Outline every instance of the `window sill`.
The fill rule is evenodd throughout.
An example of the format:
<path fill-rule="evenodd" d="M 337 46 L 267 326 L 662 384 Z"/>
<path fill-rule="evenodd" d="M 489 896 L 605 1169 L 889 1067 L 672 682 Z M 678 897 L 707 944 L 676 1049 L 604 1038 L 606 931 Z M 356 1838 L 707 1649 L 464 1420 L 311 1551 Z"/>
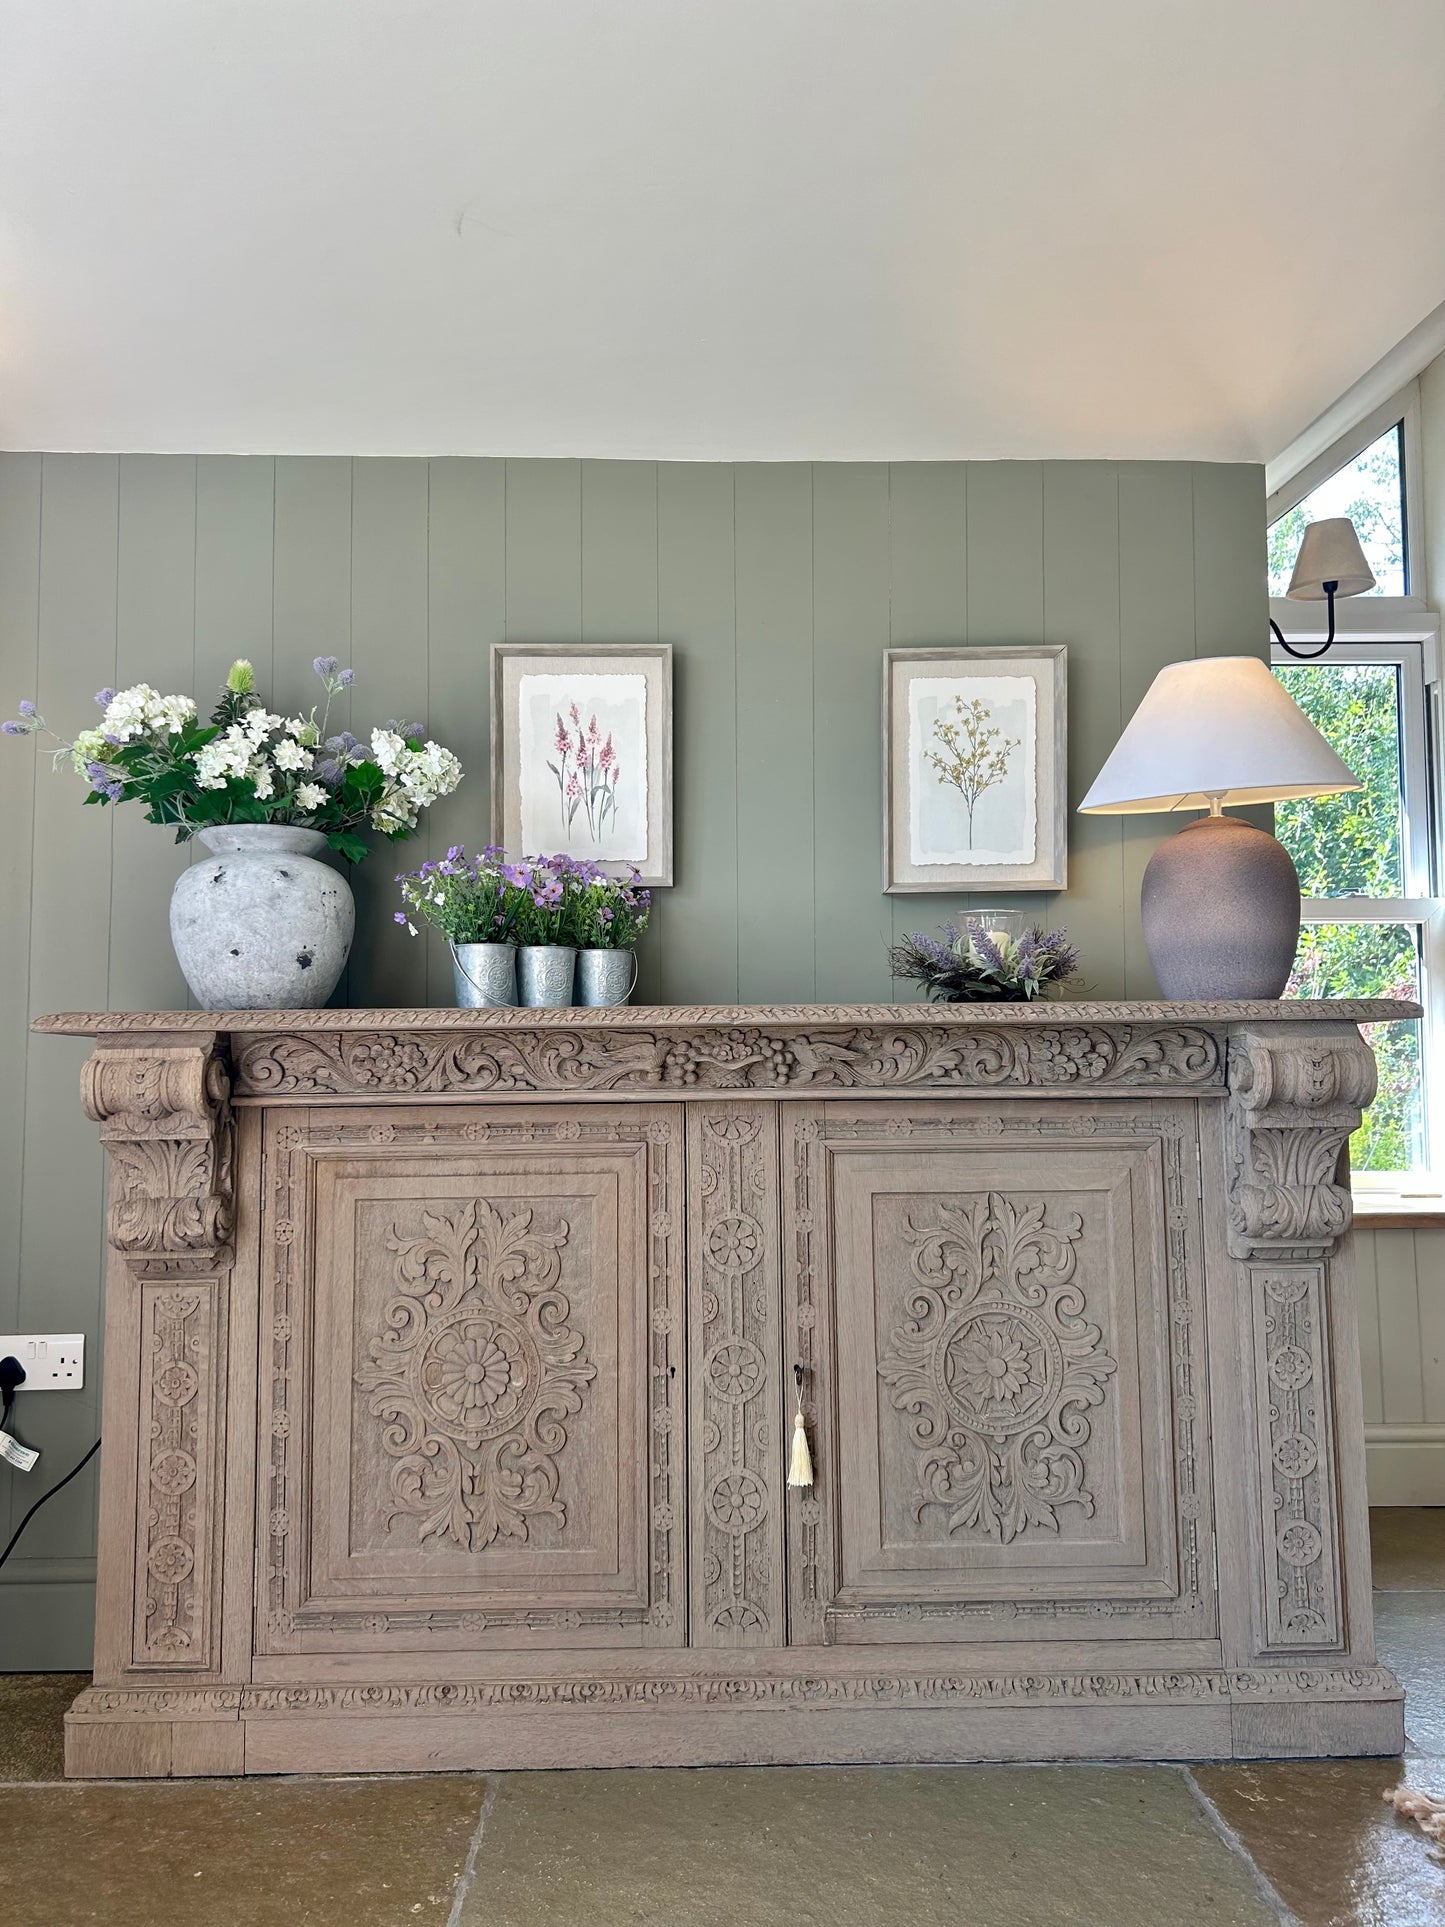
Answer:
<path fill-rule="evenodd" d="M 1357 1196 L 1355 1202 L 1354 1221 L 1357 1229 L 1364 1231 L 1387 1230 L 1445 1230 L 1445 1206 L 1406 1208 L 1383 1201 L 1376 1208 Z"/>

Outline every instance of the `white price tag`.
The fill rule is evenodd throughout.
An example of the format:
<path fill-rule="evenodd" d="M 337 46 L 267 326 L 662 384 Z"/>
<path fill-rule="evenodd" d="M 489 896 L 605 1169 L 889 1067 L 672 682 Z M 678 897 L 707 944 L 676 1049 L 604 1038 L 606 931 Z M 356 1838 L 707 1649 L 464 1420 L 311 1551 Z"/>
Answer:
<path fill-rule="evenodd" d="M 0 1430 L 0 1459 L 21 1471 L 28 1471 L 34 1467 L 40 1455 L 38 1451 L 25 1447 L 5 1431 Z"/>

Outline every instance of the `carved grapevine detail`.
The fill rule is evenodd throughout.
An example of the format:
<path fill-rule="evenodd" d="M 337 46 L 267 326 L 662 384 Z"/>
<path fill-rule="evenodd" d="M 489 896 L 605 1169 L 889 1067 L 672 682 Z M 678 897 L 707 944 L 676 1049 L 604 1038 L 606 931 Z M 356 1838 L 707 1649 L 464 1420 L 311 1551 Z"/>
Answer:
<path fill-rule="evenodd" d="M 933 1505 L 947 1508 L 946 1530 L 977 1530 L 1005 1544 L 1030 1529 L 1058 1530 L 1058 1507 L 1075 1503 L 1092 1516 L 1082 1451 L 1091 1433 L 1085 1411 L 1103 1401 L 1105 1383 L 1118 1367 L 1104 1349 L 1100 1327 L 1084 1318 L 1085 1296 L 1074 1280 L 1082 1221 L 1067 1215 L 1056 1229 L 1047 1223 L 1045 1204 L 991 1193 L 939 1209 L 937 1224 L 908 1227 L 912 1273 L 919 1286 L 879 1368 L 895 1409 L 911 1414 L 910 1436 L 917 1451 L 915 1518 Z"/>
<path fill-rule="evenodd" d="M 566 1524 L 556 1457 L 568 1442 L 564 1420 L 582 1410 L 584 1391 L 597 1372 L 584 1355 L 584 1337 L 569 1327 L 570 1305 L 558 1285 L 568 1226 L 540 1229 L 528 1207 L 505 1217 L 482 1198 L 449 1213 L 421 1213 L 422 1235 L 408 1236 L 395 1226 L 386 1246 L 395 1256 L 397 1292 L 385 1309 L 386 1330 L 370 1344 L 371 1360 L 355 1374 L 372 1414 L 383 1421 L 380 1444 L 392 1463 L 393 1517 L 415 1516 L 421 1541 L 438 1535 L 468 1551 L 482 1551 L 501 1537 L 527 1541 L 532 1522 L 545 1516 Z"/>

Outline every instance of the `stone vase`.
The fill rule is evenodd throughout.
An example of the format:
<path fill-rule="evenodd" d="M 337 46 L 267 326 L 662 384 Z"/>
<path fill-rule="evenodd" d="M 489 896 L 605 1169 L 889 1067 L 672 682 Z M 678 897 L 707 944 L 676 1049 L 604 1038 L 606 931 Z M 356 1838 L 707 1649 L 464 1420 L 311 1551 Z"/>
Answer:
<path fill-rule="evenodd" d="M 516 947 L 509 943 L 451 944 L 456 1004 L 465 1008 L 493 1008 L 514 1006 L 517 1002 Z"/>
<path fill-rule="evenodd" d="M 171 898 L 170 925 L 173 946 L 190 989 L 205 1009 L 314 1008 L 324 1005 L 334 989 L 351 948 L 355 916 L 353 894 L 343 874 L 317 858 L 328 846 L 320 831 L 268 824 L 226 826 L 197 833 L 211 855 L 183 872 Z"/>
<path fill-rule="evenodd" d="M 629 1001 L 637 976 L 637 963 L 635 950 L 620 948 L 584 947 L 577 952 L 576 1001 L 583 1007 L 607 1007 L 624 1005 Z"/>
<path fill-rule="evenodd" d="M 559 945 L 520 945 L 517 950 L 518 985 L 521 1005 L 534 1008 L 566 1007 L 572 1003 L 576 953 L 575 947 Z"/>

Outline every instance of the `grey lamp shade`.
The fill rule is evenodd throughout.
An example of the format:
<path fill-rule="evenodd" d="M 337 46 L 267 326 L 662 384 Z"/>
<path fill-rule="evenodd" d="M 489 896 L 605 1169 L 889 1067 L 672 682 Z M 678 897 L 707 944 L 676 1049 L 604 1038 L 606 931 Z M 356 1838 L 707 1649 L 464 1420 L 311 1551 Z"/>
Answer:
<path fill-rule="evenodd" d="M 1326 600 L 1324 584 L 1329 581 L 1336 585 L 1335 593 L 1340 596 L 1359 595 L 1375 587 L 1375 579 L 1368 565 L 1352 522 L 1348 517 L 1320 519 L 1306 527 L 1286 596 L 1298 600 Z"/>
<path fill-rule="evenodd" d="M 1081 813 L 1126 814 L 1205 808 L 1216 795 L 1225 807 L 1329 794 L 1363 787 L 1262 661 L 1251 656 L 1190 659 L 1161 669 L 1079 808 Z"/>

